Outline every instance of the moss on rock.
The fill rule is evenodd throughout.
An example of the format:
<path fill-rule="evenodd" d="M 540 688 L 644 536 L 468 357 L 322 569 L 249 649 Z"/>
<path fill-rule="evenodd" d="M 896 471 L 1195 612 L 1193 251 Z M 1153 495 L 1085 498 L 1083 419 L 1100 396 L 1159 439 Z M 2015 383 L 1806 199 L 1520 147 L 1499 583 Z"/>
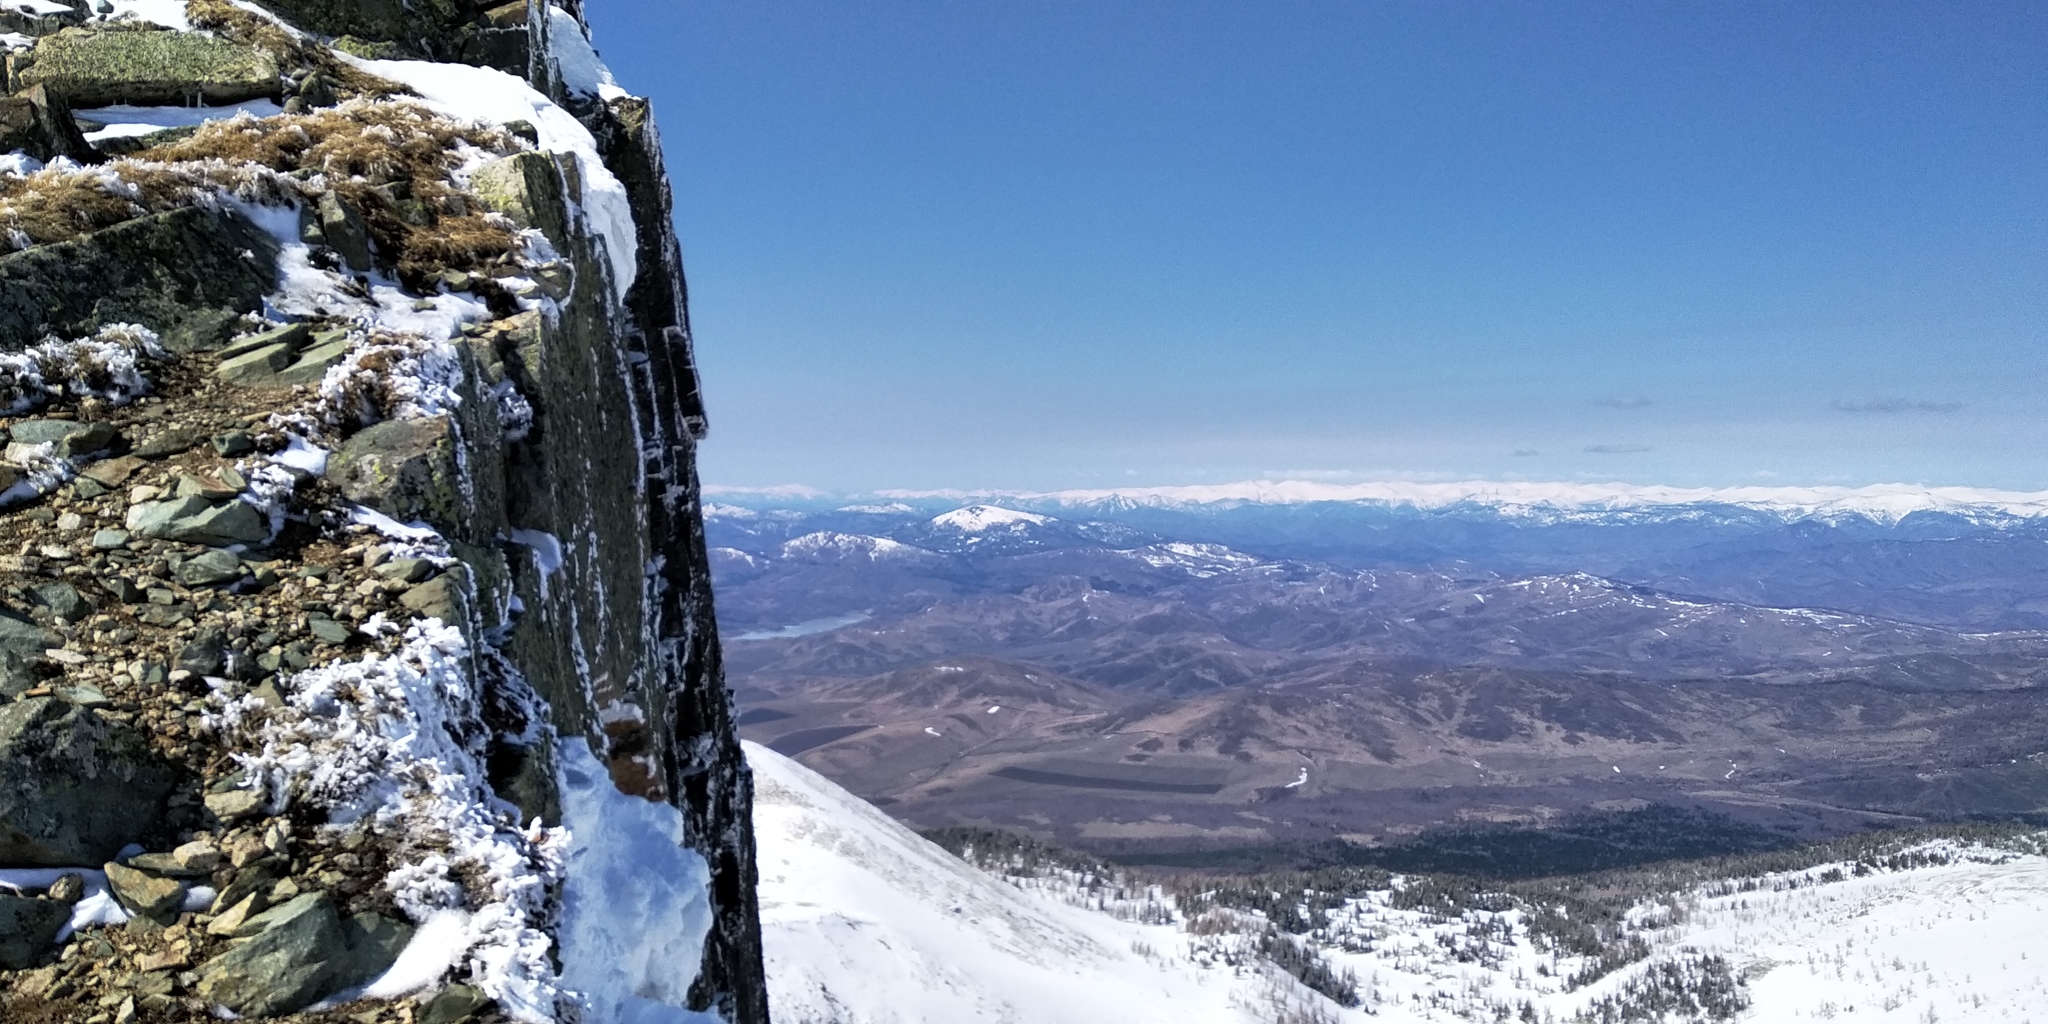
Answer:
<path fill-rule="evenodd" d="M 277 282 L 278 242 L 240 214 L 186 208 L 138 218 L 73 240 L 35 247 L 0 257 L 0 351 L 16 350 L 53 332 L 78 336 L 110 323 L 141 323 L 160 333 L 172 330 L 203 310 L 254 311 Z"/>
<path fill-rule="evenodd" d="M 221 104 L 280 95 L 281 87 L 277 61 L 255 48 L 193 32 L 68 30 L 39 40 L 33 51 L 10 60 L 10 86 L 17 90 L 42 85 L 75 106 L 192 104 Z"/>

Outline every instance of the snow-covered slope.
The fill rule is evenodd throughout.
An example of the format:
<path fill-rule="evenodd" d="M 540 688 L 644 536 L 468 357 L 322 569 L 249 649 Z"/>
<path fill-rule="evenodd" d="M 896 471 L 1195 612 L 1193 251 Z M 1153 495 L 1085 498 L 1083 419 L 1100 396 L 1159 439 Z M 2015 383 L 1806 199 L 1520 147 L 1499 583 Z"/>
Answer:
<path fill-rule="evenodd" d="M 981 533 L 996 527 L 1015 529 L 1024 526 L 1044 525 L 1053 521 L 1050 517 L 989 505 L 973 505 L 940 515 L 930 520 L 933 527 L 956 530 L 966 533 Z"/>
<path fill-rule="evenodd" d="M 1717 977 L 1734 1015 L 1673 1014 L 1665 1023 L 1713 1019 L 1747 1023 L 2035 1021 L 2048 984 L 2039 938 L 2048 915 L 2048 859 L 2026 838 L 1990 846 L 1942 839 L 1855 861 L 1648 892 L 1611 948 L 1641 942 L 1640 951 L 1603 970 L 1530 919 L 1545 898 L 1535 892 L 1487 910 L 1414 907 L 1384 890 L 1346 901 L 1299 941 L 1355 980 L 1361 1005 L 1348 1009 L 1310 994 L 1270 968 L 1227 953 L 1233 935 L 1184 931 L 1190 913 L 1213 923 L 1216 913 L 1182 905 L 1173 925 L 1142 925 L 1062 901 L 1082 894 L 1050 875 L 1011 881 L 983 871 L 922 839 L 858 798 L 789 759 L 750 743 L 745 750 L 757 782 L 755 812 L 765 950 L 775 1019 L 783 1024 L 925 1024 L 1210 1021 L 1394 1024 L 1532 1019 L 1557 1022 L 1650 1020 L 1644 1008 L 1701 998 L 1703 974 Z"/>
<path fill-rule="evenodd" d="M 975 1021 L 1026 1024 L 1202 1024 L 1258 1020 L 1244 1008 L 1246 980 L 1225 971 L 1203 972 L 1178 955 L 1176 929 L 1127 923 L 1021 891 L 957 859 L 816 773 L 762 746 L 745 745 L 756 783 L 754 818 L 760 871 L 760 899 L 772 1013 L 778 1024 L 968 1024 Z"/>

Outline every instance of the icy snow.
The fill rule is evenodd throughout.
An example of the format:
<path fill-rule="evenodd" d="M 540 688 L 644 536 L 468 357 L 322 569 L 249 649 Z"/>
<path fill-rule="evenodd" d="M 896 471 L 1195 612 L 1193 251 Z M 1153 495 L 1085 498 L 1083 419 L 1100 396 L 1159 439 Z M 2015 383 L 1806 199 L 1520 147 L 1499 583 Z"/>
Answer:
<path fill-rule="evenodd" d="M 581 209 L 592 231 L 600 238 L 613 271 L 612 286 L 621 300 L 633 283 L 637 265 L 637 236 L 625 187 L 603 163 L 593 136 L 578 120 L 519 78 L 494 69 L 423 61 L 364 60 L 337 54 L 367 72 L 411 87 L 429 107 L 456 120 L 500 125 L 520 120 L 534 125 L 542 149 L 575 156 L 582 181 Z"/>
<path fill-rule="evenodd" d="M 532 550 L 536 566 L 544 580 L 560 569 L 564 563 L 563 550 L 560 540 L 554 534 L 543 531 L 523 529 L 510 530 L 510 540 Z"/>
<path fill-rule="evenodd" d="M 549 6 L 549 42 L 564 84 L 573 91 L 586 96 L 596 96 L 607 101 L 628 96 L 627 91 L 618 86 L 611 72 L 598 55 L 580 22 L 559 7 Z"/>
<path fill-rule="evenodd" d="M 1041 525 L 1054 521 L 1049 517 L 988 505 L 974 505 L 940 515 L 930 521 L 933 526 L 953 529 L 969 533 L 979 533 L 999 526 L 1014 529 L 1022 525 Z"/>
<path fill-rule="evenodd" d="M 312 476 L 324 476 L 329 455 L 327 450 L 311 444 L 304 437 L 290 433 L 288 446 L 285 450 L 266 456 L 270 461 L 291 469 L 295 469 Z"/>
<path fill-rule="evenodd" d="M 144 135 L 170 128 L 198 126 L 212 121 L 230 119 L 245 114 L 258 119 L 283 114 L 282 106 L 266 98 L 219 106 L 136 106 L 122 105 L 76 110 L 75 116 L 99 123 L 105 127 L 84 134 L 87 141 L 97 143 L 116 138 Z"/>
<path fill-rule="evenodd" d="M 1179 940 L 1173 928 L 1126 923 L 1019 890 L 971 867 L 810 770 L 757 744 L 744 747 L 756 779 L 755 824 L 760 871 L 760 899 L 772 1013 L 779 1024 L 965 1024 L 976 1021 L 1024 1024 L 1217 1024 L 1257 1019 L 1231 1002 L 1242 982 L 1222 973 L 1204 973 L 1172 951 Z"/>
<path fill-rule="evenodd" d="M 560 924 L 562 982 L 582 996 L 592 1014 L 587 1020 L 614 1024 L 722 1024 L 717 1014 L 689 1012 L 686 999 L 712 922 L 708 866 L 700 854 L 685 847 L 686 825 L 675 806 L 623 794 L 581 737 L 559 743 L 563 823 L 570 833 Z"/>
<path fill-rule="evenodd" d="M 106 16 L 111 19 L 129 16 L 167 28 L 183 31 L 191 31 L 185 0 L 111 0 L 113 10 Z"/>

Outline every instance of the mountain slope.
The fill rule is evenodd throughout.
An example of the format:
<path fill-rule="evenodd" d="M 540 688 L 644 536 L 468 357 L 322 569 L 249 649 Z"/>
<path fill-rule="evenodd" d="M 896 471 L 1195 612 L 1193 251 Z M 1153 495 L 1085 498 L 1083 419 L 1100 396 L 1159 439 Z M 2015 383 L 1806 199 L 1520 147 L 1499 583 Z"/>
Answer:
<path fill-rule="evenodd" d="M 963 1024 L 967 1022 L 1231 1024 L 1256 1019 L 1231 1004 L 1237 980 L 1225 974 L 1204 974 L 1182 959 L 1133 952 L 1137 944 L 1170 949 L 1177 933 L 1170 927 L 1131 924 L 1025 893 L 967 864 L 810 770 L 757 744 L 745 745 L 756 783 L 754 820 L 759 854 L 761 904 L 772 1013 L 779 1024 Z"/>

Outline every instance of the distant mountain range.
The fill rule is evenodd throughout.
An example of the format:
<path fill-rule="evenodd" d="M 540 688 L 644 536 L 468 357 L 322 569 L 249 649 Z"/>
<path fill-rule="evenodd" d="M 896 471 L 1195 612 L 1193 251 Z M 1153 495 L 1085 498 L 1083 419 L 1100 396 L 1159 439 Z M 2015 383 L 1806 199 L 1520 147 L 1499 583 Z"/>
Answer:
<path fill-rule="evenodd" d="M 1809 507 L 1710 500 L 1531 506 L 1502 497 L 1429 505 L 1373 499 L 1272 502 L 1057 496 L 963 505 L 923 495 L 841 507 L 716 504 L 706 509 L 720 619 L 748 733 L 921 824 L 1037 822 L 1041 834 L 1103 848 L 1302 841 L 1340 835 L 1368 843 L 1453 820 L 1537 821 L 1590 808 L 1670 801 L 1707 806 L 1803 835 L 1883 822 L 2048 810 L 2047 715 L 2037 692 L 2048 665 L 2048 524 L 2012 495 L 1994 502 L 1894 495 L 1875 513 L 1834 498 Z"/>

